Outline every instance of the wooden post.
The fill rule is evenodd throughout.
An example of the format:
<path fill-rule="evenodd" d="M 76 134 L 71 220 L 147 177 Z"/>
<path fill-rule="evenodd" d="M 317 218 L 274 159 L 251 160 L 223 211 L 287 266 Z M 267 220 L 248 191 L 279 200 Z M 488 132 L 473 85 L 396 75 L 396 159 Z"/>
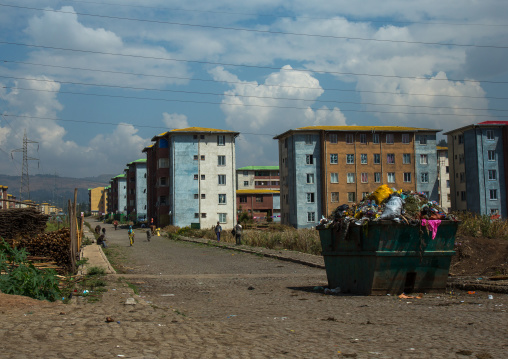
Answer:
<path fill-rule="evenodd" d="M 75 221 L 72 221 L 71 219 L 73 215 L 73 208 L 70 198 L 68 201 L 68 213 L 70 232 L 70 251 L 71 269 L 73 274 L 74 274 L 76 270 L 76 266 L 75 264 L 76 260 L 75 241 Z"/>

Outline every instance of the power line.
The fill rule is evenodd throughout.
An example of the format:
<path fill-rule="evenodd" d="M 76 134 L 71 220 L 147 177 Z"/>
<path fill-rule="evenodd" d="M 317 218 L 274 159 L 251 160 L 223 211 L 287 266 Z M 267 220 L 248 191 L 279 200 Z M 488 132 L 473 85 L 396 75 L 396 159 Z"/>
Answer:
<path fill-rule="evenodd" d="M 438 109 L 468 110 L 479 111 L 498 111 L 503 112 L 508 110 L 506 109 L 480 108 L 471 108 L 443 106 L 414 105 L 394 104 L 347 101 L 300 99 L 302 98 L 286 98 L 261 96 L 238 95 L 222 93 L 211 93 L 192 91 L 168 90 L 147 89 L 133 88 L 139 90 L 145 90 L 171 92 L 189 94 L 217 96 L 224 96 L 248 98 L 261 99 L 292 101 L 301 101 L 327 103 L 343 104 L 362 105 L 384 106 L 395 107 L 423 108 Z M 26 88 L 15 86 L 3 86 L 3 88 L 29 91 L 46 92 L 68 94 L 88 96 L 106 97 L 115 98 L 173 102 L 186 102 L 186 100 L 181 100 L 162 98 L 156 98 L 133 96 L 88 93 L 68 91 L 41 89 Z M 289 108 L 286 106 L 270 105 L 259 105 L 251 104 L 245 106 L 260 107 Z M 307 110 L 310 107 L 289 107 L 290 108 Z M 242 104 L 232 104 L 221 102 L 215 104 L 234 105 L 244 105 Z M 108 87 L 116 87 L 114 86 L 105 86 Z M 213 104 L 215 103 L 206 102 L 207 103 Z M 314 110 L 318 109 L 312 108 Z"/>
<path fill-rule="evenodd" d="M 488 45 L 465 44 L 447 43 L 416 41 L 398 40 L 378 39 L 357 37 L 339 36 L 332 35 L 314 34 L 289 32 L 265 30 L 241 28 L 185 23 L 153 20 L 134 18 L 129 18 L 114 16 L 84 13 L 67 11 L 50 9 L 35 8 L 22 6 L 4 4 L 0 4 L 0 6 L 23 9 L 47 12 L 52 12 L 92 17 L 96 17 L 116 20 L 120 20 L 144 22 L 159 24 L 175 25 L 179 26 L 212 29 L 237 31 L 259 33 L 265 34 L 284 35 L 318 38 L 326 38 L 344 40 L 366 41 L 373 42 L 411 44 L 456 47 L 490 48 L 497 49 L 507 49 L 508 46 Z"/>
<path fill-rule="evenodd" d="M 116 56 L 134 58 L 138 58 L 155 60 L 181 62 L 214 65 L 263 69 L 293 72 L 314 73 L 321 74 L 344 75 L 361 76 L 387 78 L 408 79 L 440 81 L 449 81 L 468 82 L 479 83 L 477 82 L 496 84 L 507 84 L 508 81 L 471 80 L 465 79 L 444 79 L 438 78 L 416 77 L 392 75 L 372 74 L 318 70 L 296 69 L 290 69 L 265 66 L 238 64 L 183 59 L 179 59 L 164 57 L 157 57 L 129 54 L 123 54 L 88 50 L 65 48 L 49 46 L 1 41 L 0 44 L 38 48 L 84 53 L 88 53 L 112 56 Z"/>
<path fill-rule="evenodd" d="M 87 4 L 95 4 L 125 7 L 140 8 L 144 8 L 158 10 L 205 13 L 234 15 L 252 16 L 289 19 L 294 18 L 303 19 L 318 20 L 349 21 L 346 19 L 341 19 L 326 17 L 321 17 L 299 16 L 264 14 L 260 14 L 250 13 L 207 10 L 186 9 L 176 8 L 158 7 L 142 5 L 132 5 L 116 3 L 111 3 L 88 1 L 67 0 L 73 2 Z M 459 23 L 437 22 L 400 21 L 390 21 L 390 23 L 409 24 L 438 25 L 467 26 L 506 27 L 508 24 L 493 24 L 471 23 Z M 354 21 L 361 21 L 375 23 L 381 23 L 385 24 L 387 21 L 367 19 L 357 20 Z"/>
<path fill-rule="evenodd" d="M 7 60 L 0 59 L 0 62 L 22 64 L 45 67 L 58 68 L 85 71 L 126 75 L 148 77 L 173 79 L 195 81 L 230 84 L 260 87 L 292 88 L 299 89 L 311 89 L 327 91 L 348 92 L 362 93 L 385 94 L 416 96 L 438 97 L 461 98 L 471 98 L 503 100 L 508 100 L 508 97 L 480 96 L 457 95 L 439 94 L 412 93 L 402 92 L 378 91 L 345 89 L 335 88 L 316 87 L 304 86 L 282 85 L 251 83 L 253 82 L 231 81 L 185 77 L 159 75 L 127 72 L 86 68 L 34 63 L 30 62 Z M 450 81 L 465 81 L 467 80 L 447 79 Z M 10 78 L 12 77 L 0 75 L 0 77 Z M 484 82 L 486 81 L 476 80 L 478 82 Z"/>

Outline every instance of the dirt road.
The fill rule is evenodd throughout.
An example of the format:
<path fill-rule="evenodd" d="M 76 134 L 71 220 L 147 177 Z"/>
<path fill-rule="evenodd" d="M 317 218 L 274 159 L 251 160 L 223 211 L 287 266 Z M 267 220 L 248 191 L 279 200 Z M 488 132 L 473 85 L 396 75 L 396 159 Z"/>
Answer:
<path fill-rule="evenodd" d="M 391 296 L 374 297 L 332 296 L 312 290 L 317 286 L 326 286 L 326 276 L 324 270 L 218 248 L 155 237 L 148 243 L 145 234 L 137 229 L 134 247 L 129 247 L 126 229 L 116 231 L 106 224 L 108 241 L 117 267 L 123 274 L 110 277 L 111 284 L 102 302 L 94 304 L 82 303 L 69 306 L 61 305 L 5 310 L 0 315 L 0 352 L 4 357 L 22 358 L 37 355 L 43 358 L 94 357 L 157 358 L 341 358 L 505 358 L 508 351 L 508 337 L 507 320 L 508 296 L 497 294 L 488 300 L 489 293 L 426 294 L 422 299 L 401 299 Z M 126 282 L 139 288 L 138 305 L 125 305 L 126 298 L 133 296 Z M 105 323 L 106 315 L 115 318 L 114 323 Z"/>

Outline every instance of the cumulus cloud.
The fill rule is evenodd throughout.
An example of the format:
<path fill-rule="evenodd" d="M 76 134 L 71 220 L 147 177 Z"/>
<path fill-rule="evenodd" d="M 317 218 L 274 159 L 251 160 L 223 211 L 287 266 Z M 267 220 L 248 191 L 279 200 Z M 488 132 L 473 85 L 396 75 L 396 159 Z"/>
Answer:
<path fill-rule="evenodd" d="M 346 125 L 346 119 L 339 108 L 328 109 L 325 105 L 318 108 L 312 107 L 324 91 L 317 79 L 307 72 L 293 71 L 290 65 L 282 66 L 280 71 L 271 73 L 262 84 L 252 81 L 243 81 L 220 66 L 209 71 L 216 81 L 230 81 L 232 88 L 224 92 L 221 108 L 226 117 L 225 122 L 233 129 L 244 133 L 238 144 L 239 155 L 236 157 L 245 163 L 278 163 L 276 142 L 272 137 L 289 129 L 314 125 Z M 249 135 L 252 133 L 264 135 Z"/>
<path fill-rule="evenodd" d="M 171 114 L 164 112 L 163 115 L 163 123 L 170 129 L 180 129 L 189 127 L 188 121 L 187 120 L 187 116 L 180 114 L 175 113 Z"/>

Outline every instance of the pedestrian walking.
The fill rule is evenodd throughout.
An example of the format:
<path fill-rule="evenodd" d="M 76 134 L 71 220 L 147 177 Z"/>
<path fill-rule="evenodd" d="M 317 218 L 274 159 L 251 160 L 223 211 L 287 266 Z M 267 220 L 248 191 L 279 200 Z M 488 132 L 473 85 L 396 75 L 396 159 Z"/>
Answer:
<path fill-rule="evenodd" d="M 132 226 L 129 226 L 128 234 L 129 236 L 130 245 L 131 247 L 134 243 L 134 232 L 132 228 Z"/>
<path fill-rule="evenodd" d="M 237 223 L 233 230 L 233 233 L 235 237 L 236 243 L 236 245 L 241 245 L 242 243 L 241 244 L 242 231 L 242 227 L 240 223 Z"/>
<path fill-rule="evenodd" d="M 216 227 L 215 225 L 215 232 L 217 237 L 217 241 L 220 242 L 220 237 L 222 230 L 222 226 L 221 228 L 220 224 L 218 220 Z"/>
<path fill-rule="evenodd" d="M 118 222 L 116 219 L 113 223 L 115 230 L 117 230 Z"/>

